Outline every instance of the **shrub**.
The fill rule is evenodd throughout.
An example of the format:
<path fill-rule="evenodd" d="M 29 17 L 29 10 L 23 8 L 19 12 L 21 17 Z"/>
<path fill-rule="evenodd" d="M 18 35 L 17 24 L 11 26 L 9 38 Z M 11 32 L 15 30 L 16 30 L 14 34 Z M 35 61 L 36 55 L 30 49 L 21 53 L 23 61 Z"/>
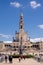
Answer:
<path fill-rule="evenodd" d="M 22 57 L 29 58 L 34 58 L 34 55 L 25 55 Z"/>
<path fill-rule="evenodd" d="M 30 55 L 23 55 L 24 58 L 34 58 L 34 55 L 28 54 Z M 19 58 L 19 54 L 15 55 L 17 54 L 12 55 L 13 58 Z"/>

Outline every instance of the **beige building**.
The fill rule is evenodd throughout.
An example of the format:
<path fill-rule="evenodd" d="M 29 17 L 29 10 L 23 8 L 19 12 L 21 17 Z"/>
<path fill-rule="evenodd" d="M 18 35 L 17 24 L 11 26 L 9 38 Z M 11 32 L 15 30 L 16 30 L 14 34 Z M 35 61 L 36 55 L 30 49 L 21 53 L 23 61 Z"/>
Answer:
<path fill-rule="evenodd" d="M 7 43 L 7 44 L 3 42 L 0 42 L 0 52 L 4 51 L 5 52 L 11 51 L 15 51 L 19 52 L 20 47 L 20 45 L 23 51 L 24 52 L 25 51 L 29 51 L 27 52 L 31 51 L 38 50 L 42 49 L 43 51 L 43 43 L 32 43 L 29 38 L 29 41 L 28 38 L 28 33 L 24 31 L 24 24 L 23 17 L 23 13 L 21 11 L 20 17 L 19 28 L 19 32 L 16 31 L 15 38 L 13 36 L 13 40 L 12 43 Z"/>
<path fill-rule="evenodd" d="M 23 13 L 21 13 L 20 16 L 19 28 L 19 32 L 16 31 L 15 38 L 15 40 L 13 37 L 13 41 L 12 45 L 17 49 L 15 50 L 19 50 L 20 44 L 22 47 L 22 49 L 26 49 L 24 50 L 29 49 L 30 46 L 31 48 L 31 44 L 29 39 L 28 41 L 28 33 L 26 32 L 24 32 L 24 24 L 23 17 Z M 22 43 L 21 44 L 21 42 L 22 42 Z"/>
<path fill-rule="evenodd" d="M 40 50 L 43 51 L 43 43 L 42 40 L 39 44 Z"/>

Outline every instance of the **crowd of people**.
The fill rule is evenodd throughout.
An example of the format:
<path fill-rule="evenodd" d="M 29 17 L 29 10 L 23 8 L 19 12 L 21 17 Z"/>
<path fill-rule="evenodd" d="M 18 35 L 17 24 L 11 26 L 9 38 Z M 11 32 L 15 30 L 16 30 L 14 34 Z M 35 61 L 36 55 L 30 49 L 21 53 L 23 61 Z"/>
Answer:
<path fill-rule="evenodd" d="M 13 62 L 13 58 L 12 55 L 2 54 L 0 54 L 0 62 L 6 61 L 5 62 L 6 64 L 9 60 L 9 63 L 12 63 Z M 25 60 L 25 56 L 24 58 L 21 54 L 18 59 L 19 61 L 20 62 L 23 57 Z"/>
<path fill-rule="evenodd" d="M 13 60 L 12 55 L 2 54 L 0 54 L 0 62 L 6 61 L 5 62 L 7 63 L 9 59 L 9 62 L 12 63 L 12 58 Z"/>
<path fill-rule="evenodd" d="M 10 64 L 11 62 L 12 64 L 12 58 L 13 60 L 12 55 L 8 55 L 8 57 L 6 54 L 5 59 L 6 64 L 9 59 Z"/>

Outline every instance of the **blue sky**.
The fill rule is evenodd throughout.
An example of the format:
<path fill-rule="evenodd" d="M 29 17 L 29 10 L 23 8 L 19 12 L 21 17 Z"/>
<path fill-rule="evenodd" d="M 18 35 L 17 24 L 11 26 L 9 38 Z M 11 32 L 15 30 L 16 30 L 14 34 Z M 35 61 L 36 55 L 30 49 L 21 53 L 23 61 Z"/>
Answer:
<path fill-rule="evenodd" d="M 0 0 L 0 41 L 3 41 L 12 40 L 13 35 L 15 38 L 15 32 L 16 30 L 19 31 L 19 27 L 20 17 L 20 12 L 22 8 L 24 20 L 24 30 L 28 32 L 29 35 L 27 36 L 34 39 L 41 38 L 43 38 L 43 0 Z"/>

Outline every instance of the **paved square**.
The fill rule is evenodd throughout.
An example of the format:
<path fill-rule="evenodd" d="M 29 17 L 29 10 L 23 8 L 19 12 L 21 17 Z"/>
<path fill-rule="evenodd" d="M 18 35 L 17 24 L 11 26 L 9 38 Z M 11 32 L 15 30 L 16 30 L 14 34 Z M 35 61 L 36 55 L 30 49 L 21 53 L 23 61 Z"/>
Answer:
<path fill-rule="evenodd" d="M 43 62 L 39 62 L 33 59 L 24 59 L 26 60 L 22 59 L 19 63 L 19 60 L 17 59 L 13 59 L 13 63 L 8 63 L 10 62 L 5 63 L 5 60 L 2 64 L 1 62 L 0 65 L 43 65 Z"/>

